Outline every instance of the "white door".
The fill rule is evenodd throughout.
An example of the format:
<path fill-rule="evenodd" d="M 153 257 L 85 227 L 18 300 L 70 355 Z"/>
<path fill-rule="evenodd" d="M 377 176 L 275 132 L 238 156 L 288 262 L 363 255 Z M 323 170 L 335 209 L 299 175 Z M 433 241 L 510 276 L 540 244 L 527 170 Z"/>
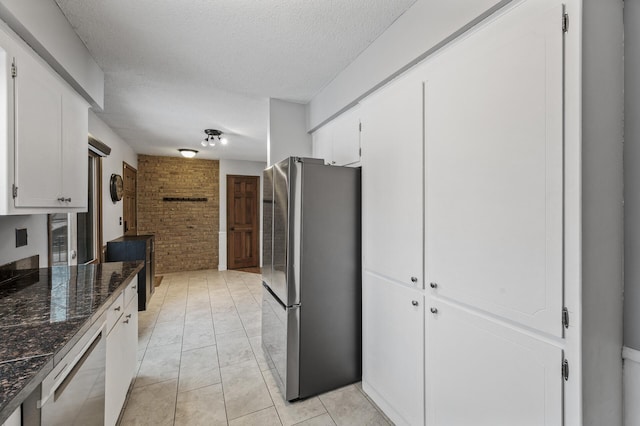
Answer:
<path fill-rule="evenodd" d="M 17 68 L 17 75 L 14 79 L 15 113 L 15 181 L 18 188 L 18 195 L 15 201 L 16 207 L 64 207 L 64 203 L 57 200 L 62 197 L 61 190 L 62 181 L 61 166 L 61 140 L 62 136 L 61 121 L 62 97 L 60 83 L 39 63 L 26 53 L 15 59 Z"/>
<path fill-rule="evenodd" d="M 426 267 L 429 281 L 437 284 L 437 294 L 551 334 L 562 337 L 561 313 L 563 302 L 563 248 L 562 231 L 563 207 L 563 34 L 560 25 L 563 10 L 559 6 L 547 12 L 511 22 L 506 18 L 487 27 L 488 34 L 479 33 L 444 53 L 428 76 L 425 91 L 426 178 Z"/>
<path fill-rule="evenodd" d="M 562 400 L 563 380 L 561 372 L 563 353 L 561 349 L 513 328 L 482 317 L 447 302 L 432 300 L 426 308 L 427 324 L 426 359 L 428 372 L 426 382 L 428 425 L 433 426 L 542 426 L 562 425 Z M 432 308 L 438 311 L 434 314 L 430 312 Z"/>
<path fill-rule="evenodd" d="M 423 146 L 422 81 L 411 76 L 393 83 L 368 99 L 361 107 L 362 133 L 361 137 L 362 149 L 363 230 L 364 268 L 406 284 L 423 288 Z"/>
<path fill-rule="evenodd" d="M 363 388 L 369 395 L 385 412 L 395 424 L 418 425 L 424 424 L 424 297 L 422 292 L 387 280 L 374 274 L 365 271 L 363 285 Z"/>

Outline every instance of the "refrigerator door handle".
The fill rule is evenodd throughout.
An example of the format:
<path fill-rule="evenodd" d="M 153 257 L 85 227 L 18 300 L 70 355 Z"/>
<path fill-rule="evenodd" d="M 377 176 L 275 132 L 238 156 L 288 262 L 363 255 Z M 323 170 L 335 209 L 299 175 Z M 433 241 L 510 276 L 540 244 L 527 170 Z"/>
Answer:
<path fill-rule="evenodd" d="M 263 287 L 267 290 L 270 295 L 275 299 L 282 308 L 286 310 L 288 308 L 287 307 L 278 297 L 273 291 L 266 283 L 262 282 Z"/>

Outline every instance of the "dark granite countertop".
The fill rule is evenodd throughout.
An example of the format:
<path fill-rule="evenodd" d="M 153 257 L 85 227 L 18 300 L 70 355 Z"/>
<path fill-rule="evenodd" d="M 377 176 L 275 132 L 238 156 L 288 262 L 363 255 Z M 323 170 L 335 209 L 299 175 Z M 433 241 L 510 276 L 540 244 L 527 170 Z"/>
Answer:
<path fill-rule="evenodd" d="M 14 272 L 9 276 L 0 276 L 0 425 L 4 422 L 41 382 L 60 360 L 105 311 L 109 305 L 144 266 L 142 261 L 105 263 L 96 265 L 45 268 Z"/>

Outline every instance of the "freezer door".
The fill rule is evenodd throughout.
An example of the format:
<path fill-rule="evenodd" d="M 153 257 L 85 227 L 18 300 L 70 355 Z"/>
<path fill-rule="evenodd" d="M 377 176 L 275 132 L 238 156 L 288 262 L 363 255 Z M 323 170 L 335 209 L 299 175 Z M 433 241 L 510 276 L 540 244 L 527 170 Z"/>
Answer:
<path fill-rule="evenodd" d="M 272 286 L 273 264 L 273 209 L 274 205 L 273 201 L 274 197 L 273 190 L 273 167 L 269 167 L 263 171 L 263 261 L 262 274 L 263 282 L 269 286 Z"/>
<path fill-rule="evenodd" d="M 286 400 L 291 401 L 299 398 L 299 374 L 300 362 L 299 358 L 300 338 L 300 306 L 286 307 L 275 296 L 267 286 L 263 285 L 262 316 L 262 345 L 264 350 L 271 358 L 275 367 L 275 378 L 282 393 Z"/>

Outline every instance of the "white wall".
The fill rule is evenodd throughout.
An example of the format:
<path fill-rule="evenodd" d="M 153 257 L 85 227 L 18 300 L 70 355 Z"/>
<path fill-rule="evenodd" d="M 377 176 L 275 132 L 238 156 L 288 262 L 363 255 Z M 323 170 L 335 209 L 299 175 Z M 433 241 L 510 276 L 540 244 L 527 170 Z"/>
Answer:
<path fill-rule="evenodd" d="M 640 114 L 640 0 L 626 0 L 624 12 L 625 26 L 625 120 L 624 168 L 625 190 L 625 298 L 624 320 L 625 328 L 624 341 L 626 346 L 640 351 L 640 173 Z"/>
<path fill-rule="evenodd" d="M 90 54 L 87 48 L 77 35 L 57 5 L 53 0 L 0 0 L 0 17 L 41 56 L 73 87 L 92 105 L 102 108 L 104 101 L 104 74 Z"/>
<path fill-rule="evenodd" d="M 102 201 L 103 209 L 103 244 L 124 234 L 124 226 L 119 223 L 123 213 L 123 201 L 115 203 L 111 201 L 109 189 L 109 181 L 112 173 L 123 175 L 123 161 L 137 169 L 137 155 L 129 145 L 125 142 L 91 111 L 89 111 L 89 133 L 95 138 L 103 142 L 111 148 L 111 152 L 109 156 L 103 158 L 102 163 L 102 181 L 103 197 Z"/>
<path fill-rule="evenodd" d="M 271 165 L 283 159 L 291 156 L 310 157 L 312 152 L 312 140 L 311 135 L 307 133 L 306 126 L 307 115 L 306 106 L 301 104 L 274 99 L 269 99 L 269 123 L 267 147 L 267 164 Z"/>
<path fill-rule="evenodd" d="M 622 360 L 623 262 L 623 117 L 624 113 L 623 0 L 583 0 L 582 71 L 582 327 L 584 331 L 582 338 L 583 416 L 584 425 L 622 424 Z"/>
<path fill-rule="evenodd" d="M 40 267 L 48 267 L 48 244 L 47 215 L 30 215 L 28 216 L 0 216 L 0 265 L 12 262 L 17 260 L 35 255 L 39 255 Z M 15 229 L 26 228 L 28 235 L 28 245 L 18 248 L 15 247 Z"/>
<path fill-rule="evenodd" d="M 640 351 L 625 347 L 623 350 L 624 366 L 624 373 L 623 378 L 624 386 L 623 390 L 624 394 L 624 426 L 635 426 L 640 425 L 640 404 L 637 403 L 640 401 Z"/>
<path fill-rule="evenodd" d="M 313 98 L 309 105 L 308 130 L 314 130 L 363 98 L 399 74 L 403 72 L 496 10 L 513 0 L 419 0 L 400 17 L 329 84 Z"/>
<path fill-rule="evenodd" d="M 227 227 L 227 175 L 235 175 L 260 176 L 259 201 L 260 215 L 259 220 L 260 232 L 259 236 L 260 266 L 262 266 L 262 224 L 263 218 L 262 201 L 263 197 L 262 192 L 262 182 L 263 170 L 268 166 L 263 162 L 228 160 L 221 159 L 219 168 L 220 172 L 219 201 L 220 199 L 219 214 L 219 263 L 218 270 L 227 270 L 227 235 L 226 231 Z"/>

